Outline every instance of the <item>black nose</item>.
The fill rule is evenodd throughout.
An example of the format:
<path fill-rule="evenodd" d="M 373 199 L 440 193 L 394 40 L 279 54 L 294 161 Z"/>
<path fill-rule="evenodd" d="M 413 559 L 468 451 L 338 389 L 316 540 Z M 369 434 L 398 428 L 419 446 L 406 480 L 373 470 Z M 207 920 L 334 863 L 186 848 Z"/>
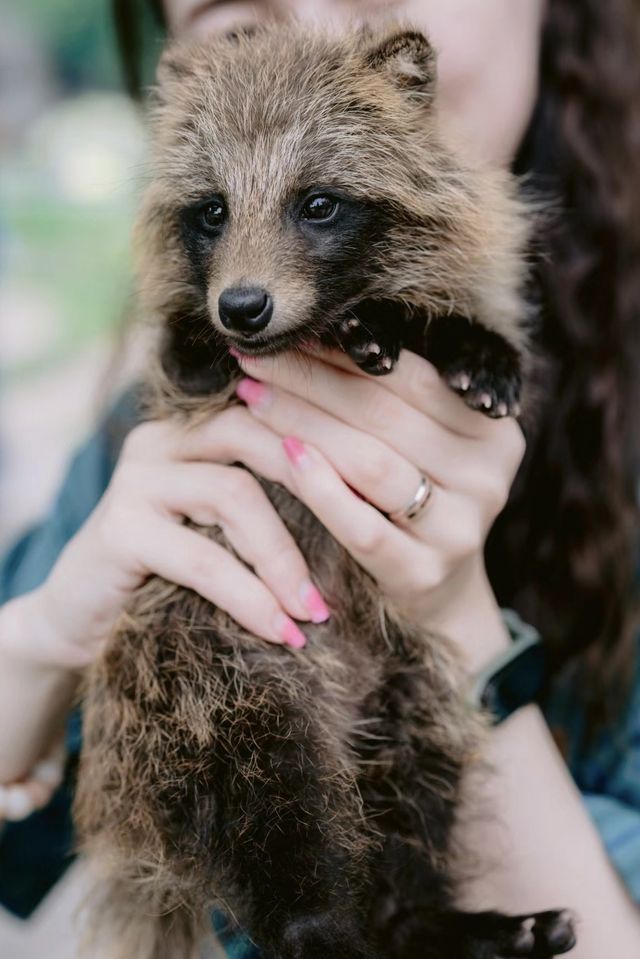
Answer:
<path fill-rule="evenodd" d="M 226 289 L 220 296 L 218 304 L 219 314 L 222 323 L 227 329 L 241 332 L 245 334 L 252 334 L 262 331 L 269 324 L 273 311 L 273 302 L 271 297 L 263 288 L 249 287 Z"/>

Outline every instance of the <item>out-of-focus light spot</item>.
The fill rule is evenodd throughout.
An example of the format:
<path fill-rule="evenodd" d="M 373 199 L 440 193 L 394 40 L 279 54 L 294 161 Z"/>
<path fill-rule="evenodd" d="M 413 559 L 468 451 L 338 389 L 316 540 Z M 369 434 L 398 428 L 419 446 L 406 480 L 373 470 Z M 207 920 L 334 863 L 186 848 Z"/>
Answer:
<path fill-rule="evenodd" d="M 56 172 L 59 184 L 67 198 L 74 202 L 85 203 L 107 201 L 120 189 L 128 171 L 128 165 L 124 157 L 104 144 L 89 142 L 78 146 L 66 156 Z"/>
<path fill-rule="evenodd" d="M 125 97 L 114 94 L 90 93 L 61 103 L 47 113 L 35 126 L 30 137 L 29 150 L 33 164 L 46 172 L 50 187 L 58 194 L 60 199 L 79 204 L 130 202 L 135 189 L 136 175 L 142 165 L 145 141 L 144 132 L 136 110 Z"/>

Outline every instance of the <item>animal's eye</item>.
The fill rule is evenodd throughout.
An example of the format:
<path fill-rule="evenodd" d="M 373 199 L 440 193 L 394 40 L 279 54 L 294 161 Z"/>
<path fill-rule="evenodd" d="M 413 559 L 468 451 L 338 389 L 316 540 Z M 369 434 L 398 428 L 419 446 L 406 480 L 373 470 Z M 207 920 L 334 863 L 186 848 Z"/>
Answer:
<path fill-rule="evenodd" d="M 217 198 L 202 205 L 199 209 L 199 219 L 202 229 L 206 232 L 215 232 L 220 228 L 227 218 L 227 210 L 224 202 L 221 198 Z"/>
<path fill-rule="evenodd" d="M 303 219 L 310 220 L 317 222 L 326 221 L 332 218 L 338 209 L 339 203 L 338 199 L 328 194 L 316 194 L 306 200 L 302 208 L 302 215 Z"/>

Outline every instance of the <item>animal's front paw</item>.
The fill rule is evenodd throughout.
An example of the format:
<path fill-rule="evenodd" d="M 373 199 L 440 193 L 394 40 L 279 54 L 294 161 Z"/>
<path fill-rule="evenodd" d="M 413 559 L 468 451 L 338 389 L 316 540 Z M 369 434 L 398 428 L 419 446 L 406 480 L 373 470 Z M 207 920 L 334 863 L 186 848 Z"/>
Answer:
<path fill-rule="evenodd" d="M 371 329 L 372 324 L 365 324 L 355 316 L 347 316 L 339 324 L 338 338 L 341 346 L 354 362 L 364 371 L 373 375 L 385 375 L 392 371 L 399 356 L 400 346 L 399 342 L 391 340 L 382 330 Z"/>
<path fill-rule="evenodd" d="M 363 371 L 373 375 L 385 375 L 393 371 L 408 330 L 407 308 L 401 303 L 383 299 L 367 298 L 354 305 L 338 322 L 334 330 L 334 334 L 340 346 Z"/>
<path fill-rule="evenodd" d="M 474 372 L 464 368 L 447 371 L 442 375 L 448 385 L 465 400 L 468 406 L 493 418 L 502 418 L 508 416 L 519 416 L 521 411 L 520 402 L 520 377 L 497 377 L 486 370 Z"/>
<path fill-rule="evenodd" d="M 455 316 L 438 319 L 432 322 L 427 333 L 427 358 L 434 364 L 450 387 L 464 399 L 468 406 L 494 418 L 519 415 L 522 377 L 520 354 L 502 336 L 464 318 Z"/>

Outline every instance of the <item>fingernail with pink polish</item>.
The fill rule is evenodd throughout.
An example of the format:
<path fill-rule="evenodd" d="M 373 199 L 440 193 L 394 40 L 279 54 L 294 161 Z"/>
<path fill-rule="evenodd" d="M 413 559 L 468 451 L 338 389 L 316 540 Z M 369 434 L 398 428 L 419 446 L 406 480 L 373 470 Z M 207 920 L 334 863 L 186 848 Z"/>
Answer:
<path fill-rule="evenodd" d="M 270 388 L 261 383 L 250 378 L 243 378 L 236 388 L 236 395 L 251 408 L 264 409 L 269 405 L 272 395 Z"/>
<path fill-rule="evenodd" d="M 300 590 L 300 596 L 301 600 L 309 612 L 312 623 L 317 624 L 326 622 L 330 617 L 330 612 L 321 594 L 311 581 L 307 580 L 302 583 Z"/>
<path fill-rule="evenodd" d="M 276 625 L 277 632 L 283 643 L 294 649 L 302 649 L 306 644 L 306 638 L 304 634 L 292 620 L 283 614 L 279 614 Z"/>
<path fill-rule="evenodd" d="M 310 461 L 307 449 L 301 441 L 295 437 L 287 437 L 282 440 L 285 452 L 291 463 L 297 468 L 305 468 L 309 465 Z"/>

